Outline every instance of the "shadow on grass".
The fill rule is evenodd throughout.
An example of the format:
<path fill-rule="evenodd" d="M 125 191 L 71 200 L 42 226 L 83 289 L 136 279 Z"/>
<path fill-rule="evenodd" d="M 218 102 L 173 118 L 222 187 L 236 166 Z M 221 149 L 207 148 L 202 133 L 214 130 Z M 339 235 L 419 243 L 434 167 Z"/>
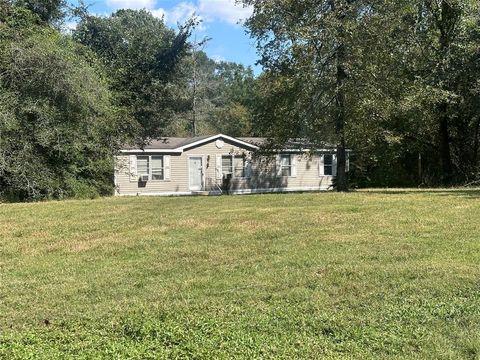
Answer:
<path fill-rule="evenodd" d="M 390 189 L 392 190 L 384 189 L 368 189 L 359 191 L 362 192 L 374 194 L 387 195 L 412 195 L 423 194 L 437 196 L 446 196 L 477 199 L 480 198 L 480 189 Z"/>

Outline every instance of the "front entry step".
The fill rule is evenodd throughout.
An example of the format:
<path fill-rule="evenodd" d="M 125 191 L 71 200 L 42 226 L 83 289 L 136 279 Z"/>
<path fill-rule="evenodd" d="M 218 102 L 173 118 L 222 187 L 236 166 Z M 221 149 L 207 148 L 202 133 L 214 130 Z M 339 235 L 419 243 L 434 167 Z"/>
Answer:
<path fill-rule="evenodd" d="M 192 191 L 192 195 L 199 196 L 205 196 L 209 195 L 209 192 L 207 191 Z"/>
<path fill-rule="evenodd" d="M 220 195 L 223 194 L 219 191 L 192 191 L 192 195 L 197 196 L 203 196 L 216 195 Z"/>

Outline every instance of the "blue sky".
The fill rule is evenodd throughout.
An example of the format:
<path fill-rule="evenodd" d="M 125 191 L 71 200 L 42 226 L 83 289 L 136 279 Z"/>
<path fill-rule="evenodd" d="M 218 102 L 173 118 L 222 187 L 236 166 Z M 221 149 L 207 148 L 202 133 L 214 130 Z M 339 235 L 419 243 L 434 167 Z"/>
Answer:
<path fill-rule="evenodd" d="M 207 37 L 212 39 L 206 45 L 204 49 L 210 57 L 219 60 L 233 61 L 252 66 L 258 75 L 260 68 L 254 66 L 257 56 L 254 41 L 245 32 L 245 28 L 241 26 L 241 21 L 247 18 L 251 13 L 251 9 L 235 3 L 235 0 L 187 0 L 183 1 L 173 0 L 86 0 L 85 4 L 91 4 L 90 11 L 99 15 L 108 15 L 120 8 L 140 9 L 144 8 L 150 11 L 157 17 L 163 16 L 170 27 L 177 29 L 177 24 L 181 23 L 194 14 L 203 21 L 195 33 L 197 41 Z"/>

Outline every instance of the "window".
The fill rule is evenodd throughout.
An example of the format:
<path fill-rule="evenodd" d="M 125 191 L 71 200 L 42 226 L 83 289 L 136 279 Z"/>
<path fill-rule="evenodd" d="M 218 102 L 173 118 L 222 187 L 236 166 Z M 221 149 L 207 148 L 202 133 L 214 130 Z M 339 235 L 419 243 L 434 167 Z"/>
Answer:
<path fill-rule="evenodd" d="M 291 176 L 292 172 L 291 156 L 289 155 L 280 155 L 280 165 L 281 169 L 280 174 L 282 176 Z"/>
<path fill-rule="evenodd" d="M 230 175 L 235 178 L 242 178 L 246 176 L 246 162 L 244 156 L 224 155 L 221 162 L 222 168 L 222 177 L 225 177 L 226 175 Z"/>
<path fill-rule="evenodd" d="M 139 179 L 143 176 L 147 176 L 149 180 L 165 180 L 164 169 L 164 156 L 160 156 L 137 156 L 137 175 Z"/>
<path fill-rule="evenodd" d="M 152 156 L 151 159 L 152 169 L 151 174 L 152 172 L 152 180 L 163 180 L 164 178 L 163 156 Z"/>
<path fill-rule="evenodd" d="M 141 177 L 145 175 L 148 176 L 149 174 L 149 156 L 137 156 L 137 174 L 140 178 Z"/>
<path fill-rule="evenodd" d="M 225 176 L 233 173 L 232 160 L 232 156 L 228 156 L 222 156 L 222 174 L 224 178 Z"/>
<path fill-rule="evenodd" d="M 234 176 L 237 177 L 245 177 L 245 172 L 244 157 L 242 156 L 235 156 L 234 159 Z"/>
<path fill-rule="evenodd" d="M 333 155 L 331 154 L 324 154 L 324 175 L 333 175 Z"/>

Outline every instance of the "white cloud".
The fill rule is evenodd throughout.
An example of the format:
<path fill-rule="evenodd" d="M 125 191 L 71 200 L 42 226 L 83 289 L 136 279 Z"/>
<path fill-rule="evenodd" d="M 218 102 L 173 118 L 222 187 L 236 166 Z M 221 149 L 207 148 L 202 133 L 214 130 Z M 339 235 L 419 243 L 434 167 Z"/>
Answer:
<path fill-rule="evenodd" d="M 111 7 L 117 9 L 122 9 L 120 8 L 129 9 L 144 9 L 142 8 L 150 9 L 154 8 L 156 4 L 156 0 L 106 0 L 106 3 Z"/>
<path fill-rule="evenodd" d="M 208 21 L 213 21 L 217 20 L 226 22 L 232 24 L 237 24 L 247 19 L 252 13 L 252 7 L 244 7 L 240 4 L 236 4 L 236 0 L 199 0 L 198 9 L 199 14 L 204 17 Z"/>
<path fill-rule="evenodd" d="M 171 23 L 184 23 L 187 19 L 191 18 L 194 14 L 198 15 L 198 11 L 197 7 L 193 4 L 189 2 L 181 2 L 170 11 L 167 14 L 168 21 Z"/>
<path fill-rule="evenodd" d="M 68 21 L 64 23 L 62 27 L 65 31 L 70 31 L 75 30 L 78 24 L 78 22 L 76 21 Z"/>
<path fill-rule="evenodd" d="M 163 18 L 166 22 L 167 20 L 167 13 L 163 8 L 160 8 L 151 10 L 150 11 L 154 17 L 161 18 Z"/>
<path fill-rule="evenodd" d="M 237 24 L 248 18 L 252 13 L 252 7 L 244 7 L 240 4 L 236 4 L 235 0 L 199 0 L 195 3 L 190 1 L 184 1 L 178 4 L 172 9 L 167 11 L 162 8 L 151 10 L 152 14 L 159 17 L 164 16 L 166 21 L 171 24 L 183 23 L 194 15 L 205 24 L 206 22 L 221 21 L 231 24 Z M 204 26 L 201 25 L 196 29 L 200 31 L 205 30 Z M 122 1 L 126 2 L 129 0 L 107 0 L 110 1 Z"/>
<path fill-rule="evenodd" d="M 217 63 L 224 62 L 227 60 L 222 56 L 220 55 L 213 55 L 211 58 Z"/>
<path fill-rule="evenodd" d="M 196 30 L 202 32 L 206 30 L 206 28 L 203 23 L 203 19 L 198 13 L 198 9 L 193 3 L 187 2 L 181 2 L 172 9 L 168 11 L 162 8 L 150 10 L 153 15 L 160 18 L 163 16 L 165 21 L 172 25 L 183 24 L 189 19 L 195 16 L 195 17 L 200 23 L 196 26 Z"/>

